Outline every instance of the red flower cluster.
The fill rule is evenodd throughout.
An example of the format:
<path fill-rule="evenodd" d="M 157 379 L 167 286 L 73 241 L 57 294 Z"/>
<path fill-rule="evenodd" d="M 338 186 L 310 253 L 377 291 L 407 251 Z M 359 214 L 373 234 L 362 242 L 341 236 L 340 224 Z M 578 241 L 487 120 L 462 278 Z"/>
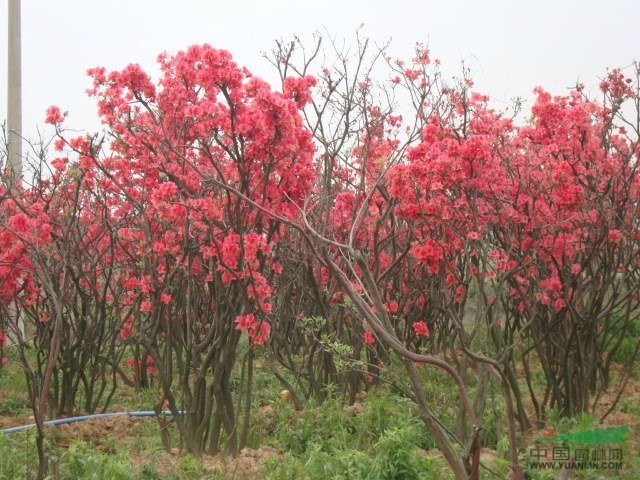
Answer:
<path fill-rule="evenodd" d="M 158 372 L 155 366 L 155 362 L 153 358 L 145 355 L 144 358 L 137 360 L 137 370 L 134 368 L 136 364 L 135 358 L 130 358 L 127 362 L 127 366 L 131 367 L 134 371 L 134 375 L 141 369 L 146 365 L 146 373 L 149 375 L 156 375 Z"/>
<path fill-rule="evenodd" d="M 416 335 L 421 336 L 428 337 L 430 333 L 428 328 L 425 322 L 424 321 L 420 321 L 418 322 L 414 322 L 413 324 L 413 328 L 416 334 Z"/>
<path fill-rule="evenodd" d="M 375 338 L 370 332 L 366 331 L 365 331 L 362 336 L 363 336 L 363 342 L 366 344 L 370 345 L 375 344 Z"/>
<path fill-rule="evenodd" d="M 256 321 L 256 320 L 253 314 L 249 314 L 236 317 L 235 321 L 236 325 L 236 330 L 243 331 L 247 331 L 252 343 L 256 345 L 263 345 L 267 340 L 271 330 L 270 324 L 265 321 Z"/>

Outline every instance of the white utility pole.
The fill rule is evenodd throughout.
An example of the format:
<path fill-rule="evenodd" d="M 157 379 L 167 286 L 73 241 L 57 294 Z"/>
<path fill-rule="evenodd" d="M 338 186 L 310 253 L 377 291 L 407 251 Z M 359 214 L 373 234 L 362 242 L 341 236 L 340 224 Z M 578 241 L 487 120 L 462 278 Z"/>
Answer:
<path fill-rule="evenodd" d="M 8 134 L 8 152 L 7 167 L 10 178 L 11 184 L 20 184 L 22 180 L 22 112 L 21 57 L 21 0 L 8 0 L 8 100 L 7 122 Z"/>
<path fill-rule="evenodd" d="M 9 189 L 22 183 L 22 110 L 21 53 L 21 0 L 8 0 L 8 94 L 7 127 L 8 131 L 7 160 L 6 168 L 9 175 Z M 13 303 L 9 310 L 15 314 L 17 333 L 16 343 L 24 341 L 25 335 L 24 324 Z M 11 334 L 9 338 L 13 340 Z"/>

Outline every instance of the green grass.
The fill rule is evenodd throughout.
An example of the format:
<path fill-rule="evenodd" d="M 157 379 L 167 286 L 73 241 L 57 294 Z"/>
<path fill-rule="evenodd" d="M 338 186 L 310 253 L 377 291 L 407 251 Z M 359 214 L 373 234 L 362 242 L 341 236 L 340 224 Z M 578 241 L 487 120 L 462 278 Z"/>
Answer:
<path fill-rule="evenodd" d="M 354 416 L 347 415 L 339 402 L 334 400 L 325 401 L 322 406 L 308 409 L 296 418 L 280 411 L 275 414 L 287 419 L 290 428 L 277 430 L 274 434 L 274 441 L 287 453 L 283 459 L 268 464 L 264 479 L 275 480 L 300 478 L 321 480 L 328 479 L 359 480 L 398 479 L 430 479 L 443 478 L 443 462 L 426 456 L 426 448 L 432 445 L 432 440 L 426 433 L 407 399 L 391 394 L 369 397 L 363 412 Z M 290 408 L 281 404 L 277 410 Z"/>
<path fill-rule="evenodd" d="M 295 411 L 290 403 L 277 395 L 282 388 L 258 355 L 256 367 L 249 448 L 270 447 L 278 453 L 267 460 L 256 480 L 332 479 L 355 480 L 430 479 L 447 480 L 452 476 L 446 463 L 435 447 L 435 442 L 419 418 L 416 406 L 406 393 L 408 386 L 404 385 L 401 366 L 388 362 L 382 375 L 396 386 L 379 385 L 361 400 L 362 408 L 354 415 L 345 409 L 342 397 L 337 391 L 321 404 L 310 400 L 302 411 Z M 49 428 L 46 443 L 59 479 L 89 479 L 93 478 L 175 480 L 207 479 L 220 480 L 237 479 L 232 461 L 228 460 L 228 471 L 215 471 L 210 468 L 211 459 L 169 455 L 162 448 L 158 422 L 152 418 L 131 423 L 128 433 L 123 439 L 108 431 L 64 441 L 61 429 Z M 504 422 L 504 407 L 498 386 L 492 381 L 486 388 L 487 404 L 482 419 L 481 439 L 484 447 L 492 451 L 483 455 L 483 463 L 492 470 L 481 469 L 483 479 L 506 477 L 510 468 L 506 459 L 507 445 Z M 37 467 L 34 431 L 0 436 L 0 480 L 33 478 Z M 425 392 L 430 403 L 447 429 L 455 430 L 459 402 L 455 385 L 449 376 L 423 365 L 419 370 L 425 382 Z M 0 403 L 0 416 L 27 417 L 31 414 L 27 406 L 26 383 L 18 365 L 13 360 L 0 371 L 0 388 L 4 399 Z M 149 409 L 161 394 L 157 383 L 148 389 L 138 392 L 121 385 L 112 402 L 119 409 Z M 601 428 L 593 416 L 583 415 L 568 420 L 551 410 L 549 424 L 558 433 L 581 432 Z M 640 478 L 640 460 L 632 456 L 632 439 L 623 443 L 627 467 L 620 476 L 612 473 L 607 478 Z M 616 411 L 640 418 L 640 404 L 637 398 L 627 397 L 622 399 Z M 555 478 L 558 472 L 527 469 L 531 479 Z M 606 478 L 600 471 L 577 471 L 577 478 Z M 538 432 L 521 445 L 522 465 L 527 468 L 527 444 L 539 436 Z M 179 447 L 179 437 L 174 426 L 170 426 L 175 447 Z M 474 397 L 476 385 L 470 374 L 470 397 Z M 240 385 L 239 377 L 233 383 Z"/>

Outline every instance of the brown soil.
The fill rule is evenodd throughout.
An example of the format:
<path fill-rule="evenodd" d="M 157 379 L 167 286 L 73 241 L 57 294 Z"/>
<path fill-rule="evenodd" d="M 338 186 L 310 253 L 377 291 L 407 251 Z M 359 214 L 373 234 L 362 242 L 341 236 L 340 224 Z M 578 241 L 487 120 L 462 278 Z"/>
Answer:
<path fill-rule="evenodd" d="M 105 453 L 113 453 L 114 448 L 118 442 L 123 441 L 131 436 L 131 429 L 133 425 L 141 420 L 136 418 L 124 415 L 111 417 L 92 419 L 85 421 L 48 427 L 52 433 L 56 436 L 58 445 L 62 447 L 67 447 L 75 440 L 80 440 L 91 444 Z"/>
<path fill-rule="evenodd" d="M 34 423 L 33 417 L 25 416 L 0 416 L 0 430 Z"/>
<path fill-rule="evenodd" d="M 256 450 L 244 448 L 236 458 L 219 455 L 212 457 L 206 457 L 202 459 L 208 471 L 218 471 L 223 472 L 235 479 L 247 479 L 254 478 L 262 469 L 269 458 L 280 455 L 278 451 L 269 447 L 263 447 Z"/>
<path fill-rule="evenodd" d="M 246 480 L 254 478 L 261 472 L 268 459 L 281 455 L 277 450 L 267 447 L 263 447 L 256 450 L 245 448 L 235 457 L 219 454 L 215 456 L 203 455 L 200 460 L 203 466 L 202 477 L 220 472 L 230 479 L 239 480 Z M 179 450 L 175 447 L 170 453 L 162 452 L 155 455 L 153 459 L 144 458 L 134 453 L 131 454 L 132 464 L 139 469 L 152 461 L 154 469 L 161 474 L 170 474 L 181 471 L 181 458 Z"/>

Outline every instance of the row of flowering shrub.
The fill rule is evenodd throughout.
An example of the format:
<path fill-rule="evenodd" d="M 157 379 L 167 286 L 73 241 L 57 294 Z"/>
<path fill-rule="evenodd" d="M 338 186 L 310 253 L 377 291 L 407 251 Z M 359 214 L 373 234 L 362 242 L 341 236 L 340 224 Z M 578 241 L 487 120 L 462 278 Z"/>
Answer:
<path fill-rule="evenodd" d="M 282 46 L 273 59 L 283 81 L 279 92 L 235 63 L 229 53 L 206 45 L 159 57 L 160 77 L 155 83 L 137 64 L 108 74 L 102 67 L 89 70 L 103 130 L 95 135 L 72 136 L 59 107 L 48 108 L 46 121 L 56 127 L 55 155 L 41 164 L 33 180 L 0 188 L 0 344 L 10 337 L 21 349 L 36 420 L 40 428 L 45 416 L 106 409 L 120 381 L 144 389 L 153 377 L 159 390 L 155 410 L 170 409 L 189 453 L 215 452 L 224 444 L 233 454 L 246 444 L 250 418 L 238 410 L 252 402 L 252 375 L 239 391 L 231 383 L 239 361 L 252 371 L 256 351 L 267 351 L 272 371 L 291 393 L 297 409 L 310 397 L 324 398 L 328 383 L 340 385 L 351 399 L 383 372 L 391 356 L 400 356 L 422 417 L 457 478 L 475 478 L 479 464 L 481 411 L 469 401 L 469 377 L 493 382 L 465 362 L 443 360 L 461 355 L 486 366 L 504 390 L 513 475 L 519 476 L 516 433 L 531 427 L 515 368 L 522 365 L 538 422 L 552 406 L 569 416 L 592 409 L 609 384 L 611 361 L 639 310 L 638 124 L 621 116 L 638 98 L 638 82 L 615 69 L 601 82 L 602 101 L 588 100 L 581 86 L 558 98 L 539 88 L 528 122 L 517 122 L 508 112 L 492 109 L 488 98 L 473 91 L 470 78 L 446 82 L 426 48 L 419 46 L 409 66 L 380 54 L 368 61 L 366 41 L 353 59 L 338 51 L 338 67 L 317 69 L 307 55 L 296 65 L 300 45 Z M 454 439 L 443 429 L 425 395 L 419 365 L 441 368 L 455 380 L 460 397 L 461 439 Z M 532 370 L 540 365 L 546 382 L 541 393 L 531 386 Z M 375 84 L 370 76 L 383 66 L 390 78 Z M 24 352 L 31 345 L 37 349 L 35 364 Z M 455 445 L 457 440 L 472 442 L 463 454 Z M 239 357 L 244 334 L 251 347 Z M 340 367 L 356 361 L 347 373 Z"/>

